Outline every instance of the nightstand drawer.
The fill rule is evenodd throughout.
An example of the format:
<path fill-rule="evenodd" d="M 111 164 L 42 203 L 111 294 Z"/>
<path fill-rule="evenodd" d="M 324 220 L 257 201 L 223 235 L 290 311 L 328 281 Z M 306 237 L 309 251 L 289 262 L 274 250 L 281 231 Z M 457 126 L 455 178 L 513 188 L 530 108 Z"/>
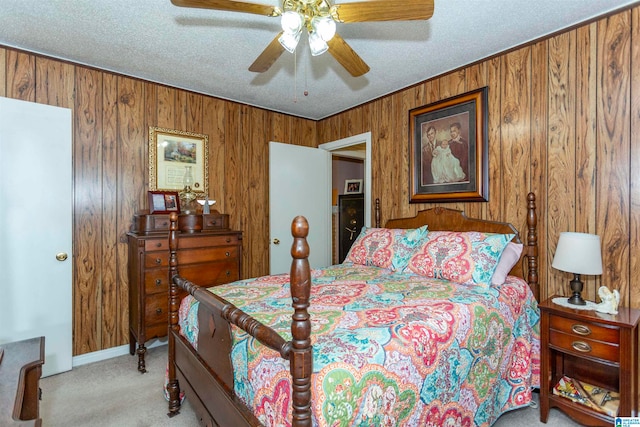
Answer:
<path fill-rule="evenodd" d="M 577 338 L 586 338 L 594 340 L 603 341 L 610 343 L 619 344 L 620 340 L 619 328 L 609 328 L 596 324 L 558 316 L 550 315 L 550 328 L 575 336 Z"/>
<path fill-rule="evenodd" d="M 619 363 L 619 346 L 612 344 L 593 340 L 573 334 L 568 334 L 552 329 L 549 332 L 549 343 L 550 345 L 577 355 L 593 357 Z"/>

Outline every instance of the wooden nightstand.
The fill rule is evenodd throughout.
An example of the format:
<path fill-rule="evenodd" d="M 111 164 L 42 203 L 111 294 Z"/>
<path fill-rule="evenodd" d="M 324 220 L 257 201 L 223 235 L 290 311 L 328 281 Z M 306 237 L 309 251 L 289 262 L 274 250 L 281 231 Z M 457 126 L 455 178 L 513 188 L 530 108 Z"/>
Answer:
<path fill-rule="evenodd" d="M 639 310 L 619 306 L 618 315 L 603 314 L 592 310 L 578 310 L 554 304 L 551 297 L 539 305 L 541 312 L 541 368 L 540 421 L 546 423 L 550 408 L 557 407 L 582 424 L 591 426 L 612 425 L 614 418 L 582 404 L 553 393 L 554 386 L 565 376 L 578 381 L 578 385 L 589 384 L 619 394 L 618 416 L 638 416 L 638 323 L 640 316 Z M 594 400 L 601 401 L 603 393 L 593 393 Z"/>

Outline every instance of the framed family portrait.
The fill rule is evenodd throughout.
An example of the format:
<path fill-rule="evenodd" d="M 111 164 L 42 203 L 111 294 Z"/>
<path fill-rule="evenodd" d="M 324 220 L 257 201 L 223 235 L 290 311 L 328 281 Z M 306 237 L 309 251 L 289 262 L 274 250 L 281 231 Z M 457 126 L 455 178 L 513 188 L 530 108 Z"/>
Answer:
<path fill-rule="evenodd" d="M 349 179 L 345 181 L 344 194 L 357 194 L 362 193 L 362 186 L 363 180 L 361 179 Z"/>
<path fill-rule="evenodd" d="M 488 187 L 487 86 L 458 96 L 413 109 L 409 111 L 410 175 L 410 203 L 473 201 L 488 201 Z"/>
<path fill-rule="evenodd" d="M 193 181 L 192 190 L 203 197 L 208 193 L 208 135 L 156 127 L 149 127 L 149 191 L 178 191 L 183 189 L 185 174 L 190 171 Z"/>
<path fill-rule="evenodd" d="M 173 212 L 180 212 L 179 199 L 179 192 L 149 191 L 148 191 L 149 210 L 151 214 L 167 214 Z"/>

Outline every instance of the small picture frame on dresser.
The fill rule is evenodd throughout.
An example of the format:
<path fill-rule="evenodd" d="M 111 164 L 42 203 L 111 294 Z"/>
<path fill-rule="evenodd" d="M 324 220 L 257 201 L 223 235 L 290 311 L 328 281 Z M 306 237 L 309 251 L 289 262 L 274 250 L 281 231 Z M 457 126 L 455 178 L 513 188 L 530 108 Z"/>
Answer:
<path fill-rule="evenodd" d="M 168 214 L 172 212 L 180 212 L 179 200 L 179 196 L 178 192 L 156 191 L 148 191 L 149 212 L 152 214 Z"/>

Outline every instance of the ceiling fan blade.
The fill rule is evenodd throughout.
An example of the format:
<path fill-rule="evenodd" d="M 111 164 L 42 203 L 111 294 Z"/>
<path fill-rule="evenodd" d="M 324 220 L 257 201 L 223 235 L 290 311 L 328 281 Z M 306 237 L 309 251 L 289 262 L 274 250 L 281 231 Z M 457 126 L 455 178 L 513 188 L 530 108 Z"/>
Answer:
<path fill-rule="evenodd" d="M 252 64 L 249 68 L 249 71 L 260 73 L 267 71 L 280 56 L 284 52 L 284 48 L 278 40 L 282 33 L 281 31 L 270 43 L 257 58 Z"/>
<path fill-rule="evenodd" d="M 367 73 L 370 68 L 361 58 L 347 43 L 344 39 L 337 34 L 335 34 L 333 38 L 327 43 L 329 47 L 329 52 L 353 77 L 358 77 Z"/>
<path fill-rule="evenodd" d="M 211 9 L 238 12 L 242 12 L 270 16 L 277 16 L 281 15 L 281 10 L 277 7 L 261 4 L 250 3 L 232 0 L 171 0 L 172 4 L 181 7 Z"/>
<path fill-rule="evenodd" d="M 434 12 L 434 0 L 374 0 L 334 5 L 331 9 L 333 18 L 337 21 L 347 23 L 358 22 L 381 21 L 425 20 L 431 18 Z"/>

